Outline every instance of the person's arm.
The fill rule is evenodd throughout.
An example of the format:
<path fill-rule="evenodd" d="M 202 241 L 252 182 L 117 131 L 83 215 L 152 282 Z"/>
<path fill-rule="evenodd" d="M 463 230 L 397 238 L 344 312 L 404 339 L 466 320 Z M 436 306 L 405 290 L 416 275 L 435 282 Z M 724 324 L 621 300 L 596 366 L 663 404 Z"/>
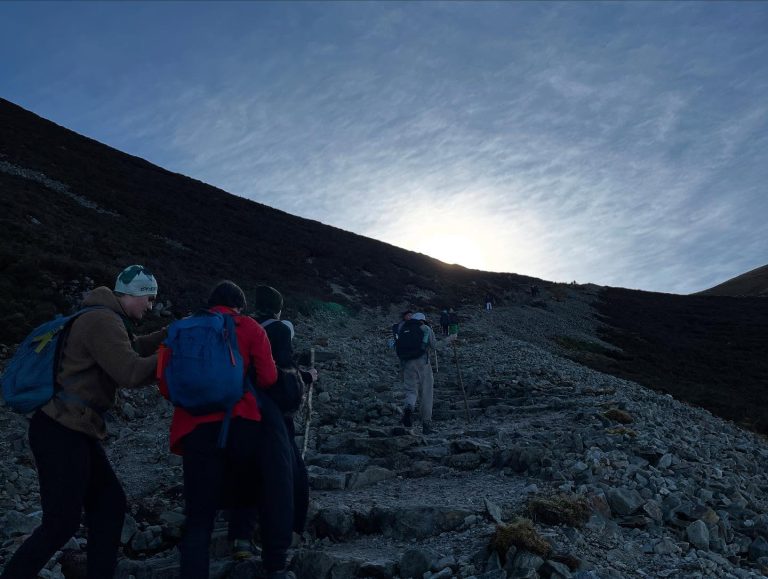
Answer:
<path fill-rule="evenodd" d="M 86 332 L 83 338 L 85 347 L 96 363 L 100 367 L 120 386 L 129 388 L 149 385 L 154 381 L 157 358 L 156 354 L 142 357 L 133 348 L 126 329 L 121 318 L 116 313 L 99 311 L 84 315 L 89 317 Z"/>
<path fill-rule="evenodd" d="M 430 328 L 426 324 L 422 324 L 420 329 L 421 329 L 423 335 L 422 338 L 422 351 L 428 352 L 429 347 L 433 346 L 431 339 L 431 335 L 432 333 Z"/>
<path fill-rule="evenodd" d="M 161 343 L 167 337 L 167 327 L 146 335 L 136 337 L 134 343 L 137 352 L 142 356 L 148 356 L 156 352 Z"/>

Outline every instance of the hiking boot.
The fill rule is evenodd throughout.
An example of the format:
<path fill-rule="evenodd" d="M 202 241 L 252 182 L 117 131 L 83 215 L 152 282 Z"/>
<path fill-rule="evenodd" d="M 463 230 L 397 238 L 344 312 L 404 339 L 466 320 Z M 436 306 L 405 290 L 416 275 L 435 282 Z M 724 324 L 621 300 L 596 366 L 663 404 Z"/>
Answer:
<path fill-rule="evenodd" d="M 237 561 L 241 561 L 250 559 L 260 554 L 260 551 L 257 546 L 247 539 L 234 539 L 232 546 L 232 558 Z"/>
<path fill-rule="evenodd" d="M 431 422 L 424 422 L 422 425 L 422 434 L 427 435 L 435 433 L 431 423 Z"/>
<path fill-rule="evenodd" d="M 280 571 L 271 572 L 267 574 L 267 579 L 296 579 L 296 575 L 291 571 L 284 570 Z"/>
<path fill-rule="evenodd" d="M 413 412 L 412 408 L 406 406 L 404 410 L 402 420 L 402 425 L 409 429 L 412 425 L 412 412 Z"/>

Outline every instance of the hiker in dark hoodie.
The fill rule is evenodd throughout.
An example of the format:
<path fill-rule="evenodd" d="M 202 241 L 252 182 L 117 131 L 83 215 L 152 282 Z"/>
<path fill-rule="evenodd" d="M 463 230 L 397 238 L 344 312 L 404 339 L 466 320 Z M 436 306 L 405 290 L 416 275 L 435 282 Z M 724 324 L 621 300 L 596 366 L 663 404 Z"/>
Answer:
<path fill-rule="evenodd" d="M 285 426 L 280 422 L 270 422 L 265 405 L 265 392 L 276 383 L 277 373 L 266 332 L 257 322 L 242 313 L 246 306 L 246 298 L 241 288 L 231 281 L 222 281 L 211 292 L 207 305 L 210 312 L 231 316 L 235 324 L 238 348 L 245 365 L 244 372 L 250 379 L 253 387 L 245 390 L 242 397 L 233 408 L 225 448 L 219 448 L 219 441 L 226 412 L 195 415 L 180 407 L 175 407 L 170 434 L 171 451 L 183 455 L 185 509 L 186 517 L 185 529 L 180 548 L 181 562 L 180 576 L 184 579 L 207 579 L 209 575 L 209 548 L 217 508 L 256 506 L 262 529 L 262 557 L 268 579 L 295 579 L 294 574 L 286 569 L 287 551 L 290 546 L 293 511 L 292 457 Z M 160 384 L 161 394 L 170 395 L 164 378 Z"/>
<path fill-rule="evenodd" d="M 297 384 L 304 384 L 308 386 L 317 379 L 317 371 L 313 369 L 306 371 L 299 370 L 294 360 L 292 342 L 294 335 L 293 325 L 289 321 L 280 319 L 283 307 L 283 298 L 279 291 L 269 286 L 261 285 L 255 289 L 255 318 L 265 330 L 269 339 L 272 355 L 280 372 L 275 391 Z M 293 522 L 294 542 L 298 542 L 305 528 L 309 504 L 309 485 L 307 469 L 295 441 L 295 426 L 292 410 L 301 402 L 300 398 L 295 400 L 264 405 L 265 421 L 279 420 L 284 422 L 287 429 L 292 450 L 293 466 L 294 511 Z M 251 540 L 255 525 L 255 511 L 251 509 L 238 509 L 230 512 L 229 537 L 233 544 L 233 558 L 244 559 L 254 555 Z M 299 373 L 301 381 L 291 380 L 289 384 L 279 384 L 290 379 L 289 373 Z M 285 409 L 281 412 L 280 405 Z"/>
<path fill-rule="evenodd" d="M 72 325 L 58 361 L 57 382 L 61 387 L 53 399 L 35 412 L 30 421 L 29 438 L 38 473 L 43 514 L 42 523 L 20 547 L 5 567 L 2 579 L 34 579 L 54 554 L 78 531 L 83 510 L 88 528 L 87 563 L 87 579 L 105 579 L 114 575 L 126 507 L 126 495 L 107 458 L 100 441 L 108 436 L 103 414 L 114 406 L 117 388 L 146 386 L 154 382 L 157 359 L 156 350 L 165 334 L 165 329 L 140 338 L 133 335 L 133 324 L 152 308 L 158 289 L 154 276 L 143 266 L 133 265 L 119 274 L 113 291 L 106 287 L 97 287 L 86 296 L 82 305 L 100 307 L 80 315 Z"/>

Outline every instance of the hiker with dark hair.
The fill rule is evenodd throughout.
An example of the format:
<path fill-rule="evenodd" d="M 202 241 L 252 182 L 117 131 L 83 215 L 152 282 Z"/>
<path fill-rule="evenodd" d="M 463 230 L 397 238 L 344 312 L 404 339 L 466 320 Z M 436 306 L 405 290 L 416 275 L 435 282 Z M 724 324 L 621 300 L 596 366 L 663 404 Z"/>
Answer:
<path fill-rule="evenodd" d="M 296 432 L 294 421 L 294 413 L 300 403 L 304 385 L 309 385 L 317 380 L 317 371 L 313 369 L 306 371 L 300 370 L 294 361 L 292 341 L 294 336 L 294 328 L 290 321 L 281 319 L 283 304 L 283 298 L 279 291 L 269 286 L 261 285 L 255 289 L 254 318 L 265 330 L 269 339 L 272 354 L 280 373 L 277 383 L 273 389 L 290 388 L 297 383 L 300 389 L 299 398 L 295 401 L 288 400 L 291 395 L 284 393 L 283 399 L 277 399 L 275 404 L 265 405 L 264 412 L 266 421 L 278 420 L 283 421 L 288 433 L 288 440 L 292 451 L 293 473 L 293 492 L 294 508 L 293 527 L 294 539 L 297 543 L 305 529 L 309 505 L 309 480 L 306 466 L 295 441 Z M 233 558 L 244 559 L 254 555 L 251 540 L 255 525 L 255 512 L 251 509 L 238 509 L 230 512 L 229 531 L 228 535 L 233 544 Z M 297 373 L 300 379 L 295 379 Z"/>
<path fill-rule="evenodd" d="M 447 309 L 443 309 L 440 316 L 440 321 L 441 331 L 443 336 L 447 336 L 449 327 L 449 314 Z"/>
<path fill-rule="evenodd" d="M 126 507 L 126 496 L 100 442 L 107 437 L 104 413 L 114 406 L 118 387 L 145 387 L 154 382 L 158 347 L 165 334 L 164 330 L 139 338 L 133 334 L 133 322 L 140 320 L 153 305 L 158 289 L 154 276 L 143 266 L 135 265 L 127 268 L 118 275 L 113 291 L 102 285 L 84 296 L 83 307 L 91 308 L 79 314 L 65 331 L 59 356 L 54 365 L 57 386 L 52 398 L 36 410 L 30 421 L 29 440 L 37 467 L 43 516 L 42 523 L 20 547 L 5 567 L 2 579 L 34 579 L 50 559 L 80 528 L 81 512 L 85 511 L 88 530 L 87 559 L 87 578 L 104 579 L 114 575 Z"/>
<path fill-rule="evenodd" d="M 398 338 L 400 330 L 405 322 L 411 319 L 413 312 L 410 310 L 406 310 L 401 313 L 401 320 L 392 326 L 392 334 L 393 338 L 396 342 Z"/>
<path fill-rule="evenodd" d="M 485 310 L 490 312 L 493 308 L 494 297 L 492 293 L 491 292 L 487 292 L 484 299 L 485 306 Z"/>
<path fill-rule="evenodd" d="M 290 545 L 293 508 L 292 458 L 286 430 L 282 422 L 266 424 L 264 416 L 265 392 L 276 382 L 277 374 L 266 332 L 251 318 L 241 314 L 246 306 L 245 294 L 234 282 L 222 281 L 214 288 L 209 297 L 206 310 L 169 328 L 169 358 L 161 380 L 161 392 L 176 404 L 170 431 L 171 451 L 183 456 L 185 510 L 186 516 L 185 528 L 180 547 L 181 563 L 180 576 L 186 579 L 207 579 L 209 575 L 209 547 L 217 508 L 257 506 L 262 530 L 262 557 L 268 579 L 282 579 L 294 576 L 286 568 L 287 551 Z M 236 348 L 233 353 L 231 345 L 225 363 L 231 355 L 233 366 L 240 375 L 236 401 L 225 411 L 199 411 L 189 403 L 186 408 L 177 401 L 191 393 L 182 391 L 181 371 L 174 364 L 184 364 L 184 359 L 174 360 L 174 349 L 183 347 L 182 342 L 174 342 L 174 336 L 184 333 L 191 337 L 195 327 L 220 327 L 223 320 L 224 328 L 234 327 Z M 227 329 L 221 335 L 232 340 Z M 215 362 L 206 360 L 208 367 Z"/>
<path fill-rule="evenodd" d="M 430 352 L 436 348 L 436 341 L 433 331 L 426 322 L 426 317 L 423 313 L 419 312 L 413 314 L 409 321 L 405 322 L 401 329 L 397 345 L 397 353 L 403 367 L 403 383 L 405 397 L 402 424 L 409 429 L 412 425 L 412 416 L 417 400 L 420 400 L 420 406 L 423 434 L 430 434 L 434 431 L 431 426 L 433 399 L 434 378 L 430 361 Z"/>

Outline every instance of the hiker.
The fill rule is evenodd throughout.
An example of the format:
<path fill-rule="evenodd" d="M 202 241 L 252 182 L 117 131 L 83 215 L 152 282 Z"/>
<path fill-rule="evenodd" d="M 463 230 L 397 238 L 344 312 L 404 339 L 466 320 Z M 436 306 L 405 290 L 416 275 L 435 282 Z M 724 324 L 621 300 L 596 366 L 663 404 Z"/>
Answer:
<path fill-rule="evenodd" d="M 492 293 L 488 292 L 486 295 L 484 299 L 485 305 L 485 310 L 490 312 L 493 308 L 494 297 Z"/>
<path fill-rule="evenodd" d="M 171 451 L 183 457 L 184 494 L 186 521 L 180 548 L 181 561 L 180 576 L 186 579 L 207 579 L 209 575 L 209 548 L 216 512 L 221 507 L 257 506 L 262 531 L 262 556 L 268 579 L 280 579 L 294 577 L 285 568 L 288 548 L 291 542 L 291 526 L 293 518 L 293 490 L 290 446 L 284 425 L 281 420 L 266 426 L 262 409 L 268 397 L 263 394 L 277 380 L 277 373 L 266 331 L 250 317 L 241 314 L 247 304 L 242 289 L 231 281 L 223 281 L 215 286 L 207 301 L 207 314 L 222 314 L 225 324 L 234 323 L 237 348 L 243 363 L 244 392 L 229 413 L 216 411 L 205 414 L 195 414 L 177 405 L 174 412 L 170 432 Z M 160 382 L 161 391 L 167 398 L 174 394 L 166 372 Z M 173 367 L 173 354 L 171 350 L 169 368 Z M 171 325 L 169 336 L 175 331 Z"/>
<path fill-rule="evenodd" d="M 300 385 L 309 385 L 317 380 L 317 372 L 314 368 L 307 371 L 299 370 L 293 359 L 293 346 L 294 328 L 290 321 L 281 319 L 283 304 L 283 298 L 279 291 L 269 286 L 258 286 L 255 291 L 255 319 L 265 330 L 270 342 L 272 356 L 281 372 L 280 380 L 284 380 L 290 375 L 283 372 L 300 374 Z M 295 441 L 294 407 L 288 402 L 288 410 L 281 410 L 279 406 L 271 405 L 263 410 L 270 413 L 269 420 L 275 419 L 284 421 L 292 453 L 294 514 L 293 523 L 294 542 L 298 543 L 305 529 L 309 504 L 309 484 L 307 468 Z M 254 553 L 251 539 L 255 527 L 256 513 L 253 509 L 237 509 L 230 512 L 229 537 L 233 545 L 233 558 L 238 559 L 250 558 Z"/>
<path fill-rule="evenodd" d="M 449 308 L 448 315 L 448 335 L 457 335 L 459 330 L 459 320 L 457 312 L 453 308 Z"/>
<path fill-rule="evenodd" d="M 447 309 L 443 309 L 440 316 L 440 321 L 441 331 L 443 336 L 448 336 L 449 320 L 449 314 Z"/>
<path fill-rule="evenodd" d="M 403 381 L 405 397 L 402 424 L 407 428 L 412 427 L 412 417 L 417 399 L 420 399 L 420 410 L 423 434 L 430 434 L 434 431 L 431 426 L 433 399 L 434 378 L 430 361 L 430 352 L 436 348 L 436 341 L 433 331 L 426 322 L 426 317 L 421 311 L 412 315 L 410 320 L 404 323 L 401 329 L 397 347 L 397 352 L 403 368 Z"/>
<path fill-rule="evenodd" d="M 154 276 L 144 266 L 132 265 L 118 275 L 113 291 L 103 286 L 95 288 L 84 297 L 83 306 L 95 308 L 79 315 L 71 325 L 56 365 L 57 390 L 52 398 L 35 412 L 30 421 L 29 440 L 37 467 L 43 516 L 42 523 L 20 547 L 5 567 L 2 579 L 34 579 L 50 559 L 80 528 L 81 512 L 85 510 L 88 532 L 87 555 L 87 578 L 104 579 L 114 575 L 126 507 L 126 496 L 100 442 L 108 436 L 103 414 L 115 405 L 117 387 L 142 387 L 154 382 L 157 359 L 156 350 L 165 335 L 165 329 L 139 338 L 133 334 L 133 322 L 140 320 L 153 305 L 158 287 Z"/>
<path fill-rule="evenodd" d="M 400 331 L 404 323 L 411 319 L 413 312 L 410 310 L 405 310 L 401 315 L 401 320 L 393 325 L 391 330 L 392 332 L 392 336 L 395 342 L 397 341 Z"/>

